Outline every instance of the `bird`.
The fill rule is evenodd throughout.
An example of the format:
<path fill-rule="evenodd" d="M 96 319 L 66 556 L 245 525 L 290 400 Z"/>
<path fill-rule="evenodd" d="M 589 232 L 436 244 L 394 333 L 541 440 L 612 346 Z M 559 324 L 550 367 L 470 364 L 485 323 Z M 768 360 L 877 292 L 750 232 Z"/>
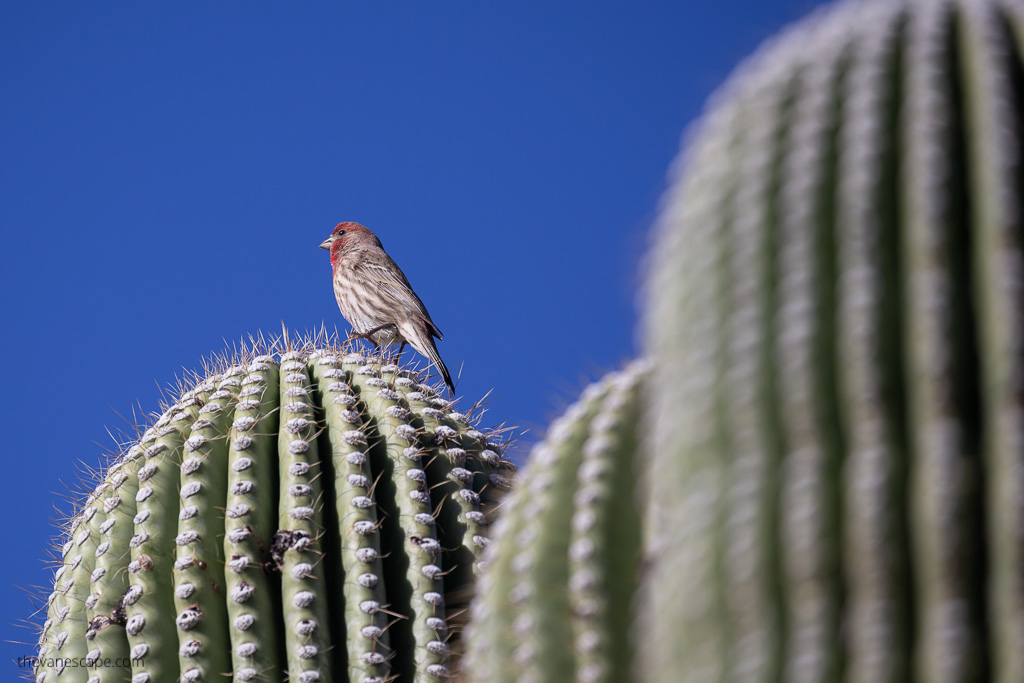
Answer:
<path fill-rule="evenodd" d="M 437 350 L 434 339 L 442 340 L 443 336 L 400 268 L 385 251 L 380 240 L 370 229 L 356 222 L 340 222 L 318 247 L 330 251 L 335 297 L 341 313 L 354 329 L 348 340 L 364 338 L 378 347 L 400 343 L 398 359 L 407 343 L 431 361 L 439 371 L 452 396 L 456 391 L 450 374 Z"/>

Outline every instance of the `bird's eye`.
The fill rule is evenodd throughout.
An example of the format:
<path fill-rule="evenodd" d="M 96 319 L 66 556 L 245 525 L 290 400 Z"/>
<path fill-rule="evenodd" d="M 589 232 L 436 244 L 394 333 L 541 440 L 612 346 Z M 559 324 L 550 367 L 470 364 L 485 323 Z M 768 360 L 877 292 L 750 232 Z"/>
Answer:
<path fill-rule="evenodd" d="M 345 230 L 340 230 L 339 232 L 338 230 L 337 236 L 339 236 L 339 237 L 345 234 Z"/>

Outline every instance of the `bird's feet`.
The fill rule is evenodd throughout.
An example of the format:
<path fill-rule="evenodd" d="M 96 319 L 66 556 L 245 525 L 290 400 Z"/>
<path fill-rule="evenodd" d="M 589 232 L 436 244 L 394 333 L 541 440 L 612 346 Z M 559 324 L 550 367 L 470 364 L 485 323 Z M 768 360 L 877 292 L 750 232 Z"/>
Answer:
<path fill-rule="evenodd" d="M 374 344 L 375 349 L 379 349 L 379 343 L 373 338 L 379 333 L 388 328 L 394 328 L 397 332 L 397 326 L 393 323 L 386 323 L 365 332 L 357 332 L 354 330 L 350 333 L 346 341 L 350 342 L 357 339 L 364 339 Z"/>
<path fill-rule="evenodd" d="M 370 342 L 374 345 L 375 349 L 379 348 L 379 345 L 377 343 L 371 336 L 374 332 L 360 333 L 353 331 L 347 336 L 346 343 L 349 343 L 359 339 L 363 339 Z"/>

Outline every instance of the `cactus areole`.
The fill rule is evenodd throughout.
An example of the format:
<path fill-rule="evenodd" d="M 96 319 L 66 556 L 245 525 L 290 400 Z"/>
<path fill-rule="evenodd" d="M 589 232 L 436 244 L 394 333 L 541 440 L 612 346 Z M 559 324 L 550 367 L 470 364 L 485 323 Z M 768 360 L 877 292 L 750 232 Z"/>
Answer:
<path fill-rule="evenodd" d="M 66 528 L 40 640 L 37 682 L 114 681 L 152 682 L 245 681 L 339 681 L 438 680 L 450 677 L 461 645 L 457 620 L 471 594 L 495 505 L 512 467 L 494 443 L 415 374 L 382 361 L 331 348 L 226 360 L 219 371 L 197 381 L 116 460 Z"/>

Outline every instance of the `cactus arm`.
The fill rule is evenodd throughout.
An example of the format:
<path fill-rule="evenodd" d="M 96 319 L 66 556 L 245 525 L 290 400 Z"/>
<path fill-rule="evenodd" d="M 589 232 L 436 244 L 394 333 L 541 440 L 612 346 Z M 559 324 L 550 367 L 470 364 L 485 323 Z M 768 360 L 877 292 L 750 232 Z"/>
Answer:
<path fill-rule="evenodd" d="M 516 593 L 516 576 L 511 567 L 516 556 L 515 552 L 498 552 L 498 545 L 492 545 L 485 550 L 483 562 L 484 570 L 479 578 L 478 595 L 471 608 L 471 617 L 466 629 L 468 667 L 476 680 L 485 680 L 494 683 L 512 683 L 518 680 L 521 667 L 517 662 L 514 666 L 518 638 L 513 633 L 514 617 L 519 614 L 526 596 Z M 533 519 L 527 515 L 526 508 L 533 503 L 528 497 L 512 495 L 506 503 L 503 516 L 493 525 L 492 537 L 520 540 Z M 519 486 L 528 490 L 532 479 L 528 468 L 519 481 Z"/>
<path fill-rule="evenodd" d="M 255 359 L 246 369 L 241 382 L 231 428 L 228 434 L 227 490 L 224 545 L 227 616 L 230 627 L 232 661 L 235 678 L 239 680 L 275 680 L 282 661 L 277 630 L 280 619 L 280 605 L 276 603 L 270 552 L 277 521 L 276 468 L 278 420 L 279 366 L 268 359 Z M 240 603 L 229 596 L 249 595 Z"/>
<path fill-rule="evenodd" d="M 320 456 L 316 436 L 314 405 L 310 395 L 310 382 L 305 363 L 296 352 L 282 356 L 280 391 L 280 422 L 285 428 L 280 430 L 278 441 L 280 488 L 278 531 L 275 540 L 275 548 L 280 548 L 282 559 L 280 563 L 288 670 L 291 677 L 301 681 L 326 680 L 330 678 L 329 632 L 327 579 L 322 561 L 324 528 Z"/>
<path fill-rule="evenodd" d="M 604 381 L 610 386 L 582 449 L 571 522 L 571 539 L 568 549 L 570 572 L 568 584 L 571 607 L 574 645 L 577 656 L 576 680 L 609 683 L 630 680 L 633 672 L 633 648 L 637 645 L 631 642 L 631 609 L 634 591 L 638 582 L 641 551 L 641 530 L 636 488 L 634 454 L 638 445 L 637 425 L 641 416 L 639 386 L 646 368 L 638 362 L 622 373 L 613 374 Z"/>
<path fill-rule="evenodd" d="M 554 423 L 546 440 L 536 447 L 515 491 L 502 502 L 503 513 L 494 530 L 494 541 L 484 554 L 486 565 L 466 630 L 468 669 L 476 679 L 503 683 L 522 680 L 549 681 L 623 681 L 633 677 L 633 647 L 640 647 L 630 624 L 635 589 L 638 585 L 642 536 L 634 453 L 638 445 L 641 363 L 585 389 L 582 398 Z M 468 429 L 465 436 L 485 444 L 478 431 Z M 502 467 L 497 457 L 491 467 Z"/>
<path fill-rule="evenodd" d="M 572 496 L 565 493 L 574 487 L 581 447 L 587 436 L 589 424 L 598 410 L 607 388 L 595 384 L 550 430 L 549 445 L 543 446 L 534 453 L 533 458 L 540 463 L 539 476 L 531 482 L 523 482 L 535 500 L 521 511 L 529 517 L 545 516 L 548 523 L 538 529 L 535 525 L 527 530 L 529 537 L 521 539 L 510 569 L 517 576 L 513 592 L 520 603 L 516 608 L 519 613 L 513 624 L 513 634 L 520 644 L 513 656 L 522 667 L 524 674 L 538 681 L 565 681 L 574 676 L 576 661 L 573 649 L 566 646 L 572 639 L 568 586 L 569 569 L 567 548 L 571 539 Z"/>

